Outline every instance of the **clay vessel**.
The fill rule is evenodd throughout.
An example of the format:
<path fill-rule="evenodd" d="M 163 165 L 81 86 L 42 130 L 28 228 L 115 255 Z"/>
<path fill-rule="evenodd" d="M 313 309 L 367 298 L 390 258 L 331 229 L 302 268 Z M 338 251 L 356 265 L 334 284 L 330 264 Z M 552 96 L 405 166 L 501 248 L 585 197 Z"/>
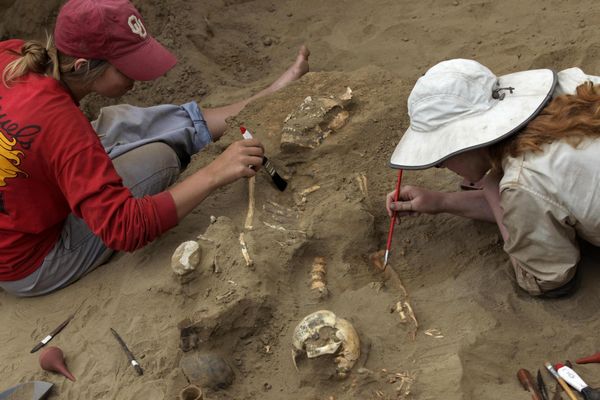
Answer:
<path fill-rule="evenodd" d="M 203 398 L 202 390 L 197 386 L 192 384 L 188 386 L 181 391 L 179 395 L 178 400 L 202 400 Z"/>
<path fill-rule="evenodd" d="M 180 361 L 180 365 L 185 375 L 191 383 L 203 387 L 208 387 L 214 390 L 223 389 L 231 385 L 234 379 L 234 375 L 233 371 L 226 361 L 218 355 L 213 353 L 205 353 L 189 352 L 184 354 Z"/>
<path fill-rule="evenodd" d="M 39 357 L 39 361 L 41 368 L 47 371 L 54 372 L 61 374 L 71 381 L 75 381 L 75 378 L 68 369 L 65 363 L 63 351 L 57 347 L 50 346 L 42 350 Z"/>

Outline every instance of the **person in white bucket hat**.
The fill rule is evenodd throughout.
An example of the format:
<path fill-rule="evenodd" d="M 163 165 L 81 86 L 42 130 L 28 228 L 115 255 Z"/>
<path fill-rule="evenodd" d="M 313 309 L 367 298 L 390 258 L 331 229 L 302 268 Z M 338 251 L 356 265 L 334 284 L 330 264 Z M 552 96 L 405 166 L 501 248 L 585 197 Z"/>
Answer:
<path fill-rule="evenodd" d="M 548 69 L 531 70 L 496 76 L 486 67 L 473 60 L 455 59 L 442 62 L 429 69 L 417 82 L 408 99 L 409 126 L 393 153 L 390 163 L 391 168 L 415 170 L 437 167 L 448 168 L 470 182 L 480 182 L 482 190 L 451 192 L 438 192 L 411 186 L 401 187 L 398 202 L 394 201 L 395 191 L 387 194 L 386 207 L 389 215 L 397 211 L 399 216 L 446 213 L 497 223 L 504 240 L 504 249 L 510 257 L 517 284 L 531 295 L 543 297 L 556 297 L 572 293 L 577 284 L 576 273 L 580 257 L 578 237 L 600 247 L 600 161 L 600 85 L 600 77 L 585 75 L 578 67 L 556 73 Z"/>

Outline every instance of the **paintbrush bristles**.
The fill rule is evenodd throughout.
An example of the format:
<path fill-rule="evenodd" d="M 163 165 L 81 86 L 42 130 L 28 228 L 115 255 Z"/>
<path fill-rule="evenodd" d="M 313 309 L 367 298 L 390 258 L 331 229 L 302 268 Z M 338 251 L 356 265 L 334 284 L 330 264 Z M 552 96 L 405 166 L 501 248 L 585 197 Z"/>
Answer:
<path fill-rule="evenodd" d="M 275 173 L 272 177 L 273 182 L 280 191 L 284 191 L 285 190 L 287 186 L 287 182 L 278 174 L 275 171 Z"/>
<path fill-rule="evenodd" d="M 263 157 L 263 165 L 268 174 L 271 176 L 273 182 L 280 191 L 284 191 L 285 190 L 287 186 L 287 182 L 279 175 L 267 157 Z"/>
<path fill-rule="evenodd" d="M 284 191 L 287 187 L 287 183 L 277 172 L 266 156 L 263 156 L 263 165 L 268 174 L 270 175 L 272 180 L 275 185 L 280 191 Z M 240 126 L 240 130 L 242 134 L 245 139 L 251 139 L 254 137 L 249 130 L 242 126 Z"/>

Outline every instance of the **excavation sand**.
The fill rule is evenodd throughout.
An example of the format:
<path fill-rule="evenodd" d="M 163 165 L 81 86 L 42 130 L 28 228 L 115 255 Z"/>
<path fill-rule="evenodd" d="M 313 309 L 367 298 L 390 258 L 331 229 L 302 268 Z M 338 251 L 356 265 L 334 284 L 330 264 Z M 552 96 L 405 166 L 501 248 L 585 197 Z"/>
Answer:
<path fill-rule="evenodd" d="M 600 271 L 597 250 L 585 247 L 580 290 L 568 300 L 538 301 L 516 291 L 506 271 L 507 261 L 495 226 L 443 215 L 403 219 L 395 232 L 390 266 L 396 275 L 375 270 L 368 255 L 384 247 L 389 221 L 383 206 L 385 194 L 395 186 L 395 172 L 386 166 L 392 151 L 407 126 L 406 99 L 415 80 L 437 61 L 454 57 L 475 58 L 499 73 L 537 67 L 563 68 L 580 65 L 588 73 L 600 74 L 595 1 L 583 0 L 574 9 L 566 2 L 476 1 L 205 1 L 135 1 L 147 21 L 148 29 L 179 56 L 180 64 L 157 82 L 140 84 L 120 101 L 140 105 L 197 100 L 205 107 L 221 105 L 257 92 L 286 68 L 303 42 L 310 46 L 311 73 L 272 96 L 253 103 L 232 121 L 225 137 L 196 156 L 184 176 L 208 163 L 239 135 L 238 125 L 247 126 L 265 145 L 267 154 L 289 185 L 284 193 L 277 190 L 263 171 L 256 176 L 253 218 L 247 226 L 248 181 L 241 180 L 213 194 L 178 226 L 142 250 L 119 256 L 68 288 L 42 298 L 17 299 L 0 292 L 0 390 L 34 379 L 56 383 L 51 399 L 174 399 L 189 382 L 181 368 L 180 322 L 186 319 L 196 329 L 197 351 L 220 355 L 231 367 L 235 376 L 229 388 L 204 390 L 206 399 L 527 399 L 515 376 L 520 367 L 536 372 L 546 360 L 557 362 L 596 352 L 597 344 Z M 304 316 L 322 308 L 352 322 L 361 340 L 361 356 L 345 379 L 336 378 L 332 359 L 298 360 L 298 371 L 292 361 L 292 330 Z M 349 86 L 353 92 L 346 122 L 313 148 L 282 151 L 280 144 L 285 118 L 309 96 L 341 95 Z M 55 17 L 60 1 L 2 0 L 1 37 L 40 37 Z M 51 343 L 62 348 L 77 382 L 41 371 L 30 348 L 83 303 L 73 322 Z M 202 262 L 194 273 L 181 280 L 172 273 L 170 259 L 176 247 L 185 240 L 197 240 L 202 248 Z M 444 170 L 406 172 L 403 182 L 444 190 L 457 190 L 460 179 Z M 327 296 L 315 296 L 310 274 L 316 257 L 325 258 Z M 146 373 L 138 377 L 109 331 L 115 327 L 138 358 Z M 599 367 L 593 364 L 577 369 L 592 386 L 600 386 Z M 408 301 L 418 322 L 402 320 L 396 304 Z M 91 99 L 81 106 L 90 117 L 110 101 Z M 240 248 L 242 232 L 253 264 L 248 266 Z"/>

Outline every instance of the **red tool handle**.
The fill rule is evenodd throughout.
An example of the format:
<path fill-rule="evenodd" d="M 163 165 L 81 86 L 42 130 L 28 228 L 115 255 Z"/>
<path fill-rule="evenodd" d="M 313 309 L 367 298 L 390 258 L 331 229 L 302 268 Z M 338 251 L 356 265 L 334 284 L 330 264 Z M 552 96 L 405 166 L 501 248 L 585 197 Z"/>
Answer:
<path fill-rule="evenodd" d="M 520 369 L 517 374 L 517 377 L 524 389 L 528 391 L 532 394 L 532 400 L 542 400 L 542 395 L 540 394 L 531 374 L 528 370 L 524 369 Z"/>
<path fill-rule="evenodd" d="M 600 352 L 598 352 L 590 356 L 577 359 L 576 362 L 577 364 L 596 363 L 600 363 Z"/>
<path fill-rule="evenodd" d="M 386 250 L 389 251 L 391 247 L 393 232 L 396 219 L 397 211 L 393 211 L 392 217 L 388 234 L 387 242 L 386 246 Z M 395 196 L 394 201 L 397 202 L 399 198 L 400 187 L 401 183 L 402 175 L 403 170 L 401 168 L 398 172 L 398 176 L 397 180 Z"/>

